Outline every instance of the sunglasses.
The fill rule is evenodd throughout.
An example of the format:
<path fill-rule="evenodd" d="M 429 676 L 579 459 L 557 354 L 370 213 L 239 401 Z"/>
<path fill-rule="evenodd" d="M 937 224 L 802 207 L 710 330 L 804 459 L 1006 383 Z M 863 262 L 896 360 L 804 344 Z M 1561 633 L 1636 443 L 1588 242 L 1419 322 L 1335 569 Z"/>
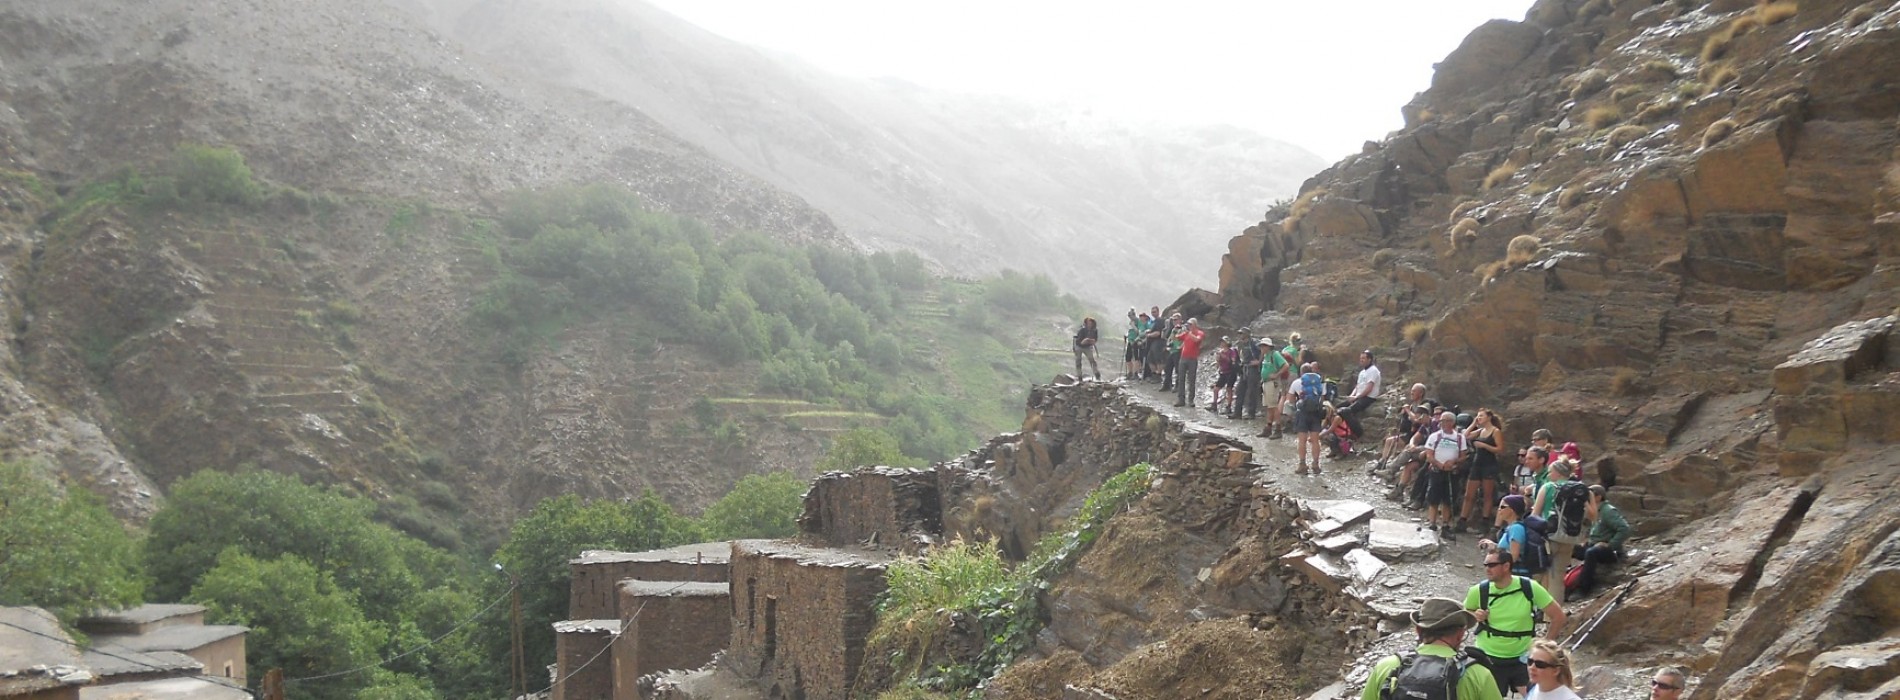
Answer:
<path fill-rule="evenodd" d="M 1551 662 L 1533 658 L 1527 661 L 1529 665 L 1540 669 L 1549 669 L 1561 667 L 1561 663 Z"/>
<path fill-rule="evenodd" d="M 1682 690 L 1681 686 L 1667 684 L 1660 681 L 1652 680 L 1649 685 L 1653 688 L 1668 690 Z"/>
<path fill-rule="evenodd" d="M 1485 562 L 1485 568 L 1490 568 L 1508 565 L 1504 562 Z"/>

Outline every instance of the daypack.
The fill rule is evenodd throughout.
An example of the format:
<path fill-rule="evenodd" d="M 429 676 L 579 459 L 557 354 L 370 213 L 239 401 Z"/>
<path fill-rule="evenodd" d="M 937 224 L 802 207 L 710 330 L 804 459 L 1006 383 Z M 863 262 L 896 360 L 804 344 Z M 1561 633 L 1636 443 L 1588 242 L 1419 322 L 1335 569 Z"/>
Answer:
<path fill-rule="evenodd" d="M 1551 526 L 1549 522 L 1535 515 L 1526 515 L 1521 522 L 1526 533 L 1524 547 L 1520 549 L 1523 556 L 1522 561 L 1517 563 L 1519 569 L 1533 573 L 1539 573 L 1549 569 L 1552 557 L 1546 539 L 1551 530 Z"/>
<path fill-rule="evenodd" d="M 1518 582 L 1518 589 L 1525 598 L 1532 612 L 1532 629 L 1523 631 L 1503 631 L 1491 626 L 1487 622 L 1479 623 L 1480 629 L 1494 636 L 1501 637 L 1519 638 L 1535 636 L 1535 626 L 1543 622 L 1543 611 L 1535 605 L 1534 596 L 1530 579 L 1524 576 L 1515 576 Z M 1491 592 L 1491 582 L 1487 580 L 1479 584 L 1480 609 L 1489 611 L 1492 598 Z"/>
<path fill-rule="evenodd" d="M 1323 410 L 1324 390 L 1323 379 L 1316 373 L 1301 374 L 1301 382 L 1302 388 L 1299 409 L 1303 411 L 1316 412 Z"/>
<path fill-rule="evenodd" d="M 1583 526 L 1586 515 L 1586 509 L 1590 496 L 1587 485 L 1576 481 L 1565 481 L 1558 486 L 1554 510 L 1558 524 L 1563 534 L 1570 539 L 1583 536 Z"/>
<path fill-rule="evenodd" d="M 1473 660 L 1461 652 L 1451 658 L 1420 654 L 1414 652 L 1400 657 L 1400 666 L 1392 672 L 1379 692 L 1379 699 L 1384 700 L 1455 700 L 1457 696 L 1457 684 Z"/>

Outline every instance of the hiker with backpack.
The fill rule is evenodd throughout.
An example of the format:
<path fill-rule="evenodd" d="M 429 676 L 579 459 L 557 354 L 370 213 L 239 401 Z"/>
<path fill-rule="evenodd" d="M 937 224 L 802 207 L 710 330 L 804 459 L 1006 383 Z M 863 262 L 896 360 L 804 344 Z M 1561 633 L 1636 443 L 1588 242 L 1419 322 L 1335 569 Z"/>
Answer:
<path fill-rule="evenodd" d="M 1599 579 L 1601 567 L 1621 561 L 1623 554 L 1623 545 L 1630 535 L 1631 529 L 1626 519 L 1615 506 L 1607 501 L 1607 489 L 1601 485 L 1592 485 L 1588 487 L 1594 508 L 1594 513 L 1587 546 L 1578 548 L 1575 556 L 1583 562 L 1577 567 L 1574 580 L 1567 574 L 1565 582 L 1568 593 L 1580 598 L 1588 595 L 1595 587 Z"/>
<path fill-rule="evenodd" d="M 1549 527 L 1547 522 L 1527 512 L 1528 504 L 1522 496 L 1508 495 L 1500 501 L 1496 517 L 1498 532 L 1494 539 L 1480 540 L 1480 550 L 1496 549 L 1510 553 L 1514 563 L 1511 573 L 1524 576 L 1540 576 L 1550 568 L 1551 556 L 1546 539 Z"/>
<path fill-rule="evenodd" d="M 1243 345 L 1240 349 L 1240 359 L 1238 384 L 1240 388 L 1239 399 L 1234 405 L 1228 417 L 1235 419 L 1250 418 L 1257 415 L 1261 389 L 1258 374 L 1263 352 L 1269 349 L 1264 341 L 1256 342 L 1250 339 L 1244 339 Z"/>
<path fill-rule="evenodd" d="M 1302 373 L 1299 378 L 1300 392 L 1293 419 L 1293 423 L 1300 463 L 1297 474 L 1304 475 L 1309 473 L 1307 458 L 1309 446 L 1312 454 L 1310 473 L 1317 475 L 1321 473 L 1320 459 L 1321 455 L 1321 444 L 1318 436 L 1325 413 L 1324 392 L 1324 378 L 1320 375 L 1317 363 L 1308 363 L 1302 367 Z"/>
<path fill-rule="evenodd" d="M 1532 512 L 1550 523 L 1549 543 L 1553 551 L 1568 553 L 1576 546 L 1584 543 L 1587 537 L 1587 526 L 1595 511 L 1587 486 L 1574 478 L 1573 464 L 1566 459 L 1551 464 L 1549 481 L 1539 489 Z M 1564 595 L 1564 568 L 1552 567 L 1544 576 L 1544 584 L 1560 601 Z"/>
<path fill-rule="evenodd" d="M 1216 354 L 1216 363 L 1217 373 L 1216 380 L 1211 388 L 1212 398 L 1208 409 L 1223 414 L 1231 412 L 1231 406 L 1237 398 L 1237 381 L 1239 366 L 1239 350 L 1235 348 L 1231 337 L 1223 336 L 1220 340 Z M 1223 396 L 1226 400 L 1223 404 Z"/>
<path fill-rule="evenodd" d="M 1537 635 L 1536 627 L 1540 620 L 1548 623 L 1546 638 L 1554 639 L 1565 623 L 1565 612 L 1545 588 L 1530 578 L 1513 574 L 1514 561 L 1507 550 L 1493 548 L 1485 556 L 1486 579 L 1468 590 L 1464 605 L 1479 623 L 1471 651 L 1474 660 L 1490 670 L 1500 694 L 1524 692 L 1529 683 L 1528 669 L 1523 661 Z"/>
<path fill-rule="evenodd" d="M 1261 388 L 1257 393 L 1267 405 L 1261 408 L 1267 412 L 1267 422 L 1258 436 L 1276 440 L 1280 438 L 1285 389 L 1292 378 L 1292 361 L 1290 355 L 1273 346 L 1273 339 L 1264 337 L 1260 345 L 1262 361 L 1259 369 Z"/>
<path fill-rule="evenodd" d="M 1451 539 L 1454 515 L 1452 489 L 1453 474 L 1469 453 L 1469 445 L 1463 431 L 1457 429 L 1455 415 L 1448 411 L 1439 415 L 1440 429 L 1427 437 L 1423 447 L 1428 463 L 1424 473 L 1426 516 L 1427 522 L 1442 538 Z"/>
<path fill-rule="evenodd" d="M 1101 381 L 1101 373 L 1097 364 L 1097 354 L 1096 347 L 1099 337 L 1096 319 L 1091 316 L 1083 318 L 1083 324 L 1074 334 L 1072 343 L 1076 372 L 1075 376 L 1080 380 L 1088 377 L 1082 373 L 1082 361 L 1086 357 L 1096 381 Z"/>
<path fill-rule="evenodd" d="M 1412 653 L 1387 656 L 1375 664 L 1361 694 L 1361 700 L 1396 700 L 1407 699 L 1434 700 L 1501 700 L 1498 684 L 1488 669 L 1460 651 L 1470 626 L 1477 622 L 1475 616 L 1456 601 L 1448 598 L 1427 598 L 1410 617 L 1420 641 Z"/>

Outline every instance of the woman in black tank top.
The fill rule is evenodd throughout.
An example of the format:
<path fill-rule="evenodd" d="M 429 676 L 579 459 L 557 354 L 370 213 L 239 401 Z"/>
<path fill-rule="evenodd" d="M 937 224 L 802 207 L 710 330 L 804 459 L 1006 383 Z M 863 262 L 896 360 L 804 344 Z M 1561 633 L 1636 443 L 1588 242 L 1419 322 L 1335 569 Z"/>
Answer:
<path fill-rule="evenodd" d="M 1498 456 L 1503 448 L 1503 423 L 1491 409 L 1483 408 L 1475 414 L 1472 426 L 1467 431 L 1467 438 L 1472 447 L 1471 468 L 1462 499 L 1460 521 L 1471 520 L 1476 531 L 1483 532 L 1495 515 L 1491 511 L 1498 499 L 1497 488 L 1501 470 Z"/>

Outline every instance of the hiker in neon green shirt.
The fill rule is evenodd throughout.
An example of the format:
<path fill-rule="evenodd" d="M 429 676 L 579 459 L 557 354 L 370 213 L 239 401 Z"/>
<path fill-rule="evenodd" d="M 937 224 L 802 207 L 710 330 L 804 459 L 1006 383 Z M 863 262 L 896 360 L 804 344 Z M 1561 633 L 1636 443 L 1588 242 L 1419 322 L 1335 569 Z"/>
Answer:
<path fill-rule="evenodd" d="M 1479 626 L 1473 645 L 1479 653 L 1476 660 L 1489 668 L 1496 681 L 1500 693 L 1523 692 L 1529 683 L 1528 670 L 1523 659 L 1536 637 L 1537 611 L 1541 611 L 1547 626 L 1546 637 L 1555 640 L 1565 624 L 1565 612 L 1544 587 L 1530 578 L 1511 574 L 1512 556 L 1508 551 L 1492 549 L 1485 555 L 1486 580 L 1474 586 L 1468 591 L 1463 607 L 1474 615 Z"/>
<path fill-rule="evenodd" d="M 1496 682 L 1488 669 L 1472 660 L 1461 658 L 1458 651 L 1466 636 L 1467 628 L 1476 622 L 1476 617 L 1454 600 L 1446 598 L 1429 598 L 1410 616 L 1420 640 L 1413 654 L 1388 656 L 1375 664 L 1361 695 L 1361 700 L 1380 700 L 1384 691 L 1391 689 L 1391 697 L 1404 697 L 1407 690 L 1422 691 L 1446 687 L 1455 676 L 1456 697 L 1460 700 L 1502 700 Z"/>

